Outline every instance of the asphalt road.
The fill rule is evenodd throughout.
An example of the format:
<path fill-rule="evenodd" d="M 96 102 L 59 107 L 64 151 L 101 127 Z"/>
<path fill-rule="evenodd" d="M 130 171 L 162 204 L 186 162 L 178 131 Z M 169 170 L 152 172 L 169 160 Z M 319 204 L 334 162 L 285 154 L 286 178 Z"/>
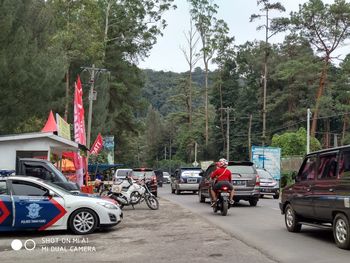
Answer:
<path fill-rule="evenodd" d="M 124 207 L 124 217 L 123 222 L 110 230 L 100 231 L 84 236 L 73 235 L 67 231 L 47 231 L 39 232 L 29 231 L 0 233 L 0 263 L 29 262 L 35 263 L 40 262 L 93 262 L 134 263 L 143 262 L 161 263 L 165 262 L 204 263 L 226 262 L 243 263 L 275 263 L 274 259 L 247 245 L 190 210 L 182 207 L 161 197 L 159 210 L 150 210 L 144 203 L 136 206 L 134 210 L 130 207 Z M 27 250 L 23 247 L 16 251 L 11 248 L 11 243 L 16 239 L 23 244 L 27 244 Z M 183 198 L 191 200 L 193 196 L 183 196 Z"/>
<path fill-rule="evenodd" d="M 290 263 L 300 262 L 315 263 L 338 263 L 348 262 L 350 257 L 350 251 L 342 250 L 335 246 L 333 239 L 332 231 L 304 226 L 303 225 L 301 233 L 291 233 L 286 230 L 284 223 L 284 216 L 281 215 L 278 205 L 279 201 L 271 198 L 266 198 L 260 199 L 256 207 L 250 207 L 248 202 L 242 201 L 229 210 L 228 214 L 225 218 L 219 214 L 215 215 L 208 203 L 199 203 L 198 196 L 191 193 L 186 193 L 179 195 L 171 194 L 170 185 L 165 185 L 159 189 L 159 195 L 168 200 L 182 206 L 203 217 L 214 225 L 232 235 L 246 244 L 257 249 L 263 253 L 281 262 Z"/>

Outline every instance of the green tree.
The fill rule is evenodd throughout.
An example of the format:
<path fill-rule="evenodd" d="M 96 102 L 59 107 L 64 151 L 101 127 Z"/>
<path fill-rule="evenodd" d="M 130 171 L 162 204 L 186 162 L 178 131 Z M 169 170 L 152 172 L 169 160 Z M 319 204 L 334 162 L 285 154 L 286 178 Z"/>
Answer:
<path fill-rule="evenodd" d="M 53 13 L 45 1 L 11 1 L 5 0 L 0 2 L 0 28 L 1 32 L 0 39 L 0 115 L 1 113 L 0 127 L 1 133 L 7 133 L 29 131 L 38 131 L 37 120 L 45 120 L 50 109 L 58 112 L 63 111 L 62 105 L 64 93 L 60 88 L 60 86 L 64 72 L 65 58 L 60 48 L 51 43 L 51 36 L 55 30 Z"/>
<path fill-rule="evenodd" d="M 201 39 L 202 47 L 202 56 L 205 69 L 205 143 L 206 147 L 208 146 L 209 136 L 209 111 L 208 88 L 209 63 L 213 57 L 215 52 L 217 49 L 217 35 L 218 33 L 227 35 L 229 30 L 227 24 L 222 20 L 218 20 L 215 16 L 217 13 L 218 6 L 214 4 L 212 0 L 188 0 L 191 5 L 191 9 L 190 11 L 192 19 L 195 21 L 195 25 L 199 33 Z"/>
<path fill-rule="evenodd" d="M 325 4 L 320 0 L 311 0 L 301 6 L 298 12 L 292 12 L 290 20 L 293 30 L 300 33 L 298 34 L 307 39 L 315 48 L 317 53 L 321 53 L 323 62 L 323 67 L 320 75 L 315 107 L 313 114 L 313 118 L 311 130 L 312 137 L 314 136 L 316 131 L 320 105 L 320 101 L 324 91 L 328 70 L 332 57 L 332 53 L 350 37 L 350 3 L 344 0 L 335 0 L 333 4 Z"/>
<path fill-rule="evenodd" d="M 264 25 L 259 26 L 258 29 L 259 30 L 263 28 L 265 29 L 265 48 L 263 66 L 264 66 L 263 83 L 263 108 L 262 112 L 263 118 L 262 143 L 263 147 L 266 140 L 266 104 L 267 90 L 268 68 L 269 45 L 268 40 L 279 31 L 277 30 L 270 34 L 270 19 L 269 15 L 272 10 L 277 11 L 284 12 L 285 10 L 284 6 L 279 2 L 274 3 L 270 3 L 270 0 L 257 0 L 257 4 L 263 7 L 259 10 L 264 14 L 252 14 L 250 20 L 251 22 L 258 18 L 264 17 L 266 21 Z"/>
<path fill-rule="evenodd" d="M 305 128 L 299 128 L 299 130 L 295 132 L 286 132 L 280 135 L 275 134 L 272 139 L 272 144 L 270 144 L 274 147 L 280 147 L 281 149 L 282 155 L 283 157 L 290 156 L 304 156 L 306 153 L 306 132 Z M 310 143 L 310 150 L 313 151 L 319 150 L 321 149 L 321 145 L 319 141 L 315 138 L 311 136 Z"/>

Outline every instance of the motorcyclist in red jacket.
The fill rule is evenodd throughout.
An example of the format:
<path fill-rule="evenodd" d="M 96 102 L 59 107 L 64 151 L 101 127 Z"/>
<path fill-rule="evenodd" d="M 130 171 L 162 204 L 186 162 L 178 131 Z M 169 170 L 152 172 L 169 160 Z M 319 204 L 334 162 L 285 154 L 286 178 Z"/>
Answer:
<path fill-rule="evenodd" d="M 222 158 L 216 163 L 217 167 L 217 168 L 210 176 L 212 180 L 212 185 L 210 190 L 212 198 L 211 206 L 215 206 L 217 199 L 216 193 L 215 191 L 219 189 L 223 186 L 225 185 L 226 186 L 231 190 L 230 195 L 230 203 L 232 206 L 233 202 L 234 192 L 233 187 L 231 183 L 232 179 L 231 171 L 227 168 L 228 163 L 226 159 Z"/>

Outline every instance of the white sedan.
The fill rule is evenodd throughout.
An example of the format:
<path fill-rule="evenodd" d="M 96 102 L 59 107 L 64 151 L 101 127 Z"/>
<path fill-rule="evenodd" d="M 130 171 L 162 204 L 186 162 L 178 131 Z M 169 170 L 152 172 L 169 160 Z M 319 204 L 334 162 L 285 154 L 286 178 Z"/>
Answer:
<path fill-rule="evenodd" d="M 21 230 L 27 229 L 42 230 L 57 230 L 70 229 L 76 234 L 88 234 L 93 232 L 96 228 L 109 227 L 114 226 L 121 222 L 123 215 L 121 209 L 113 203 L 99 198 L 93 197 L 74 195 L 64 189 L 53 184 L 34 177 L 10 176 L 11 177 L 0 178 L 0 231 Z"/>

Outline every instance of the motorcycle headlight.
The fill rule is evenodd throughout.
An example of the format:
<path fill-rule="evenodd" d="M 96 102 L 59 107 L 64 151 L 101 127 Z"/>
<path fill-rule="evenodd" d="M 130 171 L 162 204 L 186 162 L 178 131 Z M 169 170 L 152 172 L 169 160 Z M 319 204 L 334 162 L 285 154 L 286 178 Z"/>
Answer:
<path fill-rule="evenodd" d="M 110 203 L 104 202 L 99 202 L 98 204 L 108 209 L 118 209 L 118 206 L 115 205 Z"/>

